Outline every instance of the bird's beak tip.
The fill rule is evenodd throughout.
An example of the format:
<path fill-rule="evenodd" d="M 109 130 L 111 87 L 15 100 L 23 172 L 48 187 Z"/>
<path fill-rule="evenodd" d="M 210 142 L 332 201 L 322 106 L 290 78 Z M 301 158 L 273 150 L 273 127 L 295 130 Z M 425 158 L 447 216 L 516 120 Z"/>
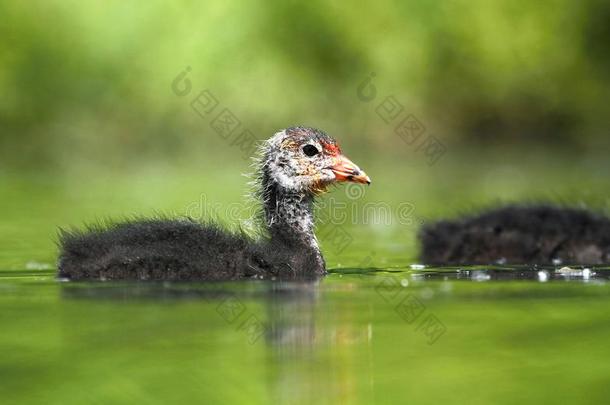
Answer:
<path fill-rule="evenodd" d="M 343 155 L 336 156 L 335 162 L 331 168 L 335 176 L 336 181 L 341 182 L 351 182 L 364 184 L 371 185 L 371 180 L 368 175 L 349 159 Z"/>

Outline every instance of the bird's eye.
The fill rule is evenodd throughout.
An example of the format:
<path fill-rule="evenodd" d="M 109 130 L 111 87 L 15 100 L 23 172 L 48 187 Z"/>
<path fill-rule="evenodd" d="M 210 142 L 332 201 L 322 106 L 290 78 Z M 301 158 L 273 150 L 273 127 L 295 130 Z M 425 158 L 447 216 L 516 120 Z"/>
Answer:
<path fill-rule="evenodd" d="M 319 151 L 314 145 L 308 144 L 303 147 L 303 153 L 307 156 L 312 157 L 318 154 L 319 152 Z"/>

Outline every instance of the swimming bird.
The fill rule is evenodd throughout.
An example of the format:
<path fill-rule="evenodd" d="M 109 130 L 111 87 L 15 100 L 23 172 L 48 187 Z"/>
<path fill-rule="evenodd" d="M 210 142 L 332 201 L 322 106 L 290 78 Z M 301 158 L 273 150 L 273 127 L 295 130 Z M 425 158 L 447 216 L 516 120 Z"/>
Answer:
<path fill-rule="evenodd" d="M 73 280 L 230 280 L 247 278 L 286 279 L 313 279 L 325 274 L 325 263 L 314 232 L 313 204 L 316 197 L 334 183 L 347 182 L 370 184 L 370 178 L 355 164 L 346 157 L 335 140 L 320 130 L 306 127 L 291 127 L 277 133 L 262 144 L 256 179 L 258 186 L 257 195 L 262 205 L 263 238 L 254 240 L 242 233 L 231 233 L 212 223 L 201 223 L 186 219 L 142 219 L 101 226 L 89 226 L 84 230 L 60 231 L 59 242 L 58 277 Z"/>
<path fill-rule="evenodd" d="M 573 264 L 602 264 L 610 262 L 610 219 L 584 209 L 561 207 L 546 204 L 532 205 L 511 205 L 489 210 L 477 215 L 454 220 L 443 220 L 424 226 L 419 235 L 421 247 L 421 259 L 425 264 L 448 265 L 495 264 L 538 264 L 542 265 Z"/>

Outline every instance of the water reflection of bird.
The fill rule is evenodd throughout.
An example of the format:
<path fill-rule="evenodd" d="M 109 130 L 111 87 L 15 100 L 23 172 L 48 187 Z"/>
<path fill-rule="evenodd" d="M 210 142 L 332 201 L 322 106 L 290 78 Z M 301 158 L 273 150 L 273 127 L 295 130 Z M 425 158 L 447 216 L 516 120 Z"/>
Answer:
<path fill-rule="evenodd" d="M 373 312 L 370 303 L 337 302 L 333 298 L 338 291 L 356 293 L 354 284 L 349 282 L 333 284 L 331 289 L 325 288 L 327 280 L 309 282 L 278 282 L 268 284 L 267 303 L 266 341 L 268 352 L 266 357 L 270 392 L 274 403 L 320 403 L 320 392 L 325 393 L 323 402 L 336 403 L 354 403 L 356 399 L 371 402 L 371 386 L 359 383 L 372 378 L 372 368 L 368 361 L 372 354 L 372 326 Z"/>
<path fill-rule="evenodd" d="M 325 274 L 325 264 L 314 233 L 313 200 L 332 183 L 344 181 L 369 184 L 369 177 L 342 154 L 335 140 L 316 128 L 294 127 L 279 132 L 264 143 L 257 175 L 258 189 L 257 196 L 262 200 L 266 237 L 256 242 L 244 235 L 231 233 L 213 224 L 202 224 L 188 220 L 147 219 L 130 221 L 102 227 L 91 227 L 86 231 L 62 231 L 60 237 L 59 277 L 73 279 L 229 280 L 249 277 L 266 278 L 312 278 Z"/>
<path fill-rule="evenodd" d="M 610 219 L 583 209 L 558 207 L 549 205 L 511 205 L 496 209 L 490 210 L 478 215 L 455 220 L 444 220 L 425 226 L 420 233 L 420 240 L 422 247 L 421 258 L 424 263 L 433 264 L 490 264 L 494 263 L 507 264 L 558 264 L 562 263 L 583 264 L 601 264 L 610 262 Z"/>

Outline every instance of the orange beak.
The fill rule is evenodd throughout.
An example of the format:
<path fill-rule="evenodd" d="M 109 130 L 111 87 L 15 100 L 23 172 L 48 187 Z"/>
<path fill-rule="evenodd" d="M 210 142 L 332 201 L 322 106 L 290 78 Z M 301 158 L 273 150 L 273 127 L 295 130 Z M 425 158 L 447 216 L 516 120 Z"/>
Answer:
<path fill-rule="evenodd" d="M 343 155 L 341 153 L 335 157 L 333 165 L 329 167 L 333 172 L 335 176 L 337 182 L 352 182 L 366 184 L 370 184 L 371 181 L 364 171 L 363 171 L 349 159 Z"/>

